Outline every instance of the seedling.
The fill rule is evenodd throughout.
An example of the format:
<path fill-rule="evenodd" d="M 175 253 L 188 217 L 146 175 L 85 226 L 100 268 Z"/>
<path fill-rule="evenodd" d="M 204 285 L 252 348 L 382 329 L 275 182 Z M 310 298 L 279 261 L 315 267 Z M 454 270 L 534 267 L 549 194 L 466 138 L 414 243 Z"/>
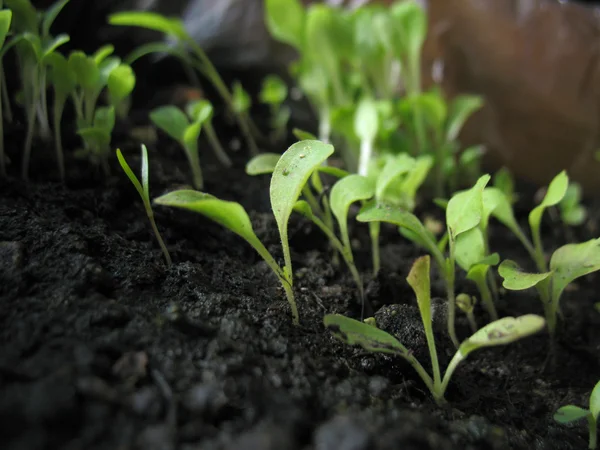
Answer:
<path fill-rule="evenodd" d="M 571 423 L 583 419 L 587 419 L 589 432 L 589 442 L 588 449 L 597 449 L 597 436 L 598 418 L 600 415 L 600 380 L 595 386 L 591 393 L 589 401 L 589 409 L 585 409 L 574 405 L 567 405 L 559 408 L 554 415 L 554 420 L 562 424 Z"/>
<path fill-rule="evenodd" d="M 288 122 L 292 114 L 289 107 L 283 105 L 288 95 L 288 89 L 284 81 L 276 75 L 268 75 L 263 81 L 262 87 L 259 96 L 260 102 L 269 106 L 271 117 L 271 127 L 273 131 L 272 140 L 276 142 L 284 138 Z"/>
<path fill-rule="evenodd" d="M 464 312 L 467 317 L 471 330 L 474 334 L 477 330 L 477 326 L 476 321 L 474 315 L 474 307 L 477 302 L 476 298 L 465 293 L 457 294 L 456 303 L 459 309 Z"/>
<path fill-rule="evenodd" d="M 198 140 L 202 127 L 202 117 L 196 117 L 195 120 L 190 120 L 182 110 L 172 104 L 154 109 L 150 114 L 150 119 L 154 124 L 178 143 L 183 149 L 187 157 L 192 172 L 193 184 L 196 189 L 203 189 L 203 178 L 198 151 Z"/>
<path fill-rule="evenodd" d="M 299 197 L 310 176 L 334 151 L 333 146 L 317 141 L 300 141 L 293 145 L 281 156 L 276 165 L 271 179 L 270 190 L 271 207 L 278 226 L 284 259 L 284 267 L 280 266 L 255 234 L 247 213 L 239 203 L 221 200 L 209 194 L 190 190 L 178 190 L 155 199 L 155 203 L 189 210 L 199 213 L 218 223 L 246 240 L 266 262 L 281 282 L 292 311 L 292 318 L 295 325 L 299 325 L 299 317 L 293 290 L 293 270 L 288 238 L 288 221 Z"/>
<path fill-rule="evenodd" d="M 113 69 L 110 73 L 107 80 L 108 96 L 109 103 L 114 107 L 117 117 L 121 118 L 125 118 L 129 112 L 131 101 L 130 96 L 136 84 L 136 78 L 132 68 L 128 64 L 122 63 Z"/>
<path fill-rule="evenodd" d="M 127 11 L 109 15 L 109 23 L 113 25 L 140 27 L 160 32 L 172 40 L 172 44 L 162 43 L 150 43 L 138 49 L 127 59 L 130 64 L 136 59 L 147 54 L 157 52 L 164 52 L 176 56 L 186 64 L 196 69 L 209 80 L 226 103 L 232 112 L 236 111 L 233 95 L 223 81 L 218 72 L 204 51 L 186 31 L 182 21 L 178 18 L 166 17 L 154 12 Z M 247 113 L 236 113 L 235 117 L 252 154 L 259 153 L 252 134 L 253 125 Z"/>
<path fill-rule="evenodd" d="M 365 207 L 357 217 L 357 221 L 368 222 L 385 222 L 397 225 L 404 236 L 427 250 L 436 262 L 446 285 L 448 305 L 448 332 L 454 344 L 458 347 L 458 341 L 455 330 L 455 266 L 458 258 L 462 258 L 463 248 L 469 244 L 467 236 L 472 236 L 472 230 L 479 227 L 483 214 L 483 190 L 490 179 L 490 175 L 483 175 L 471 189 L 462 192 L 452 197 L 448 204 L 446 211 L 447 232 L 449 245 L 449 255 L 445 258 L 432 232 L 427 229 L 415 215 L 401 208 L 388 205 L 372 204 Z"/>
<path fill-rule="evenodd" d="M 587 217 L 587 212 L 585 207 L 580 203 L 582 195 L 581 186 L 577 183 L 570 183 L 563 198 L 558 205 L 561 219 L 564 224 L 570 226 L 578 226 L 583 224 Z"/>
<path fill-rule="evenodd" d="M 210 145 L 218 160 L 226 167 L 230 167 L 232 163 L 230 159 L 221 144 L 219 140 L 212 124 L 212 120 L 214 109 L 211 103 L 208 100 L 203 99 L 190 102 L 187 106 L 186 109 L 188 116 L 194 121 L 201 123 L 206 133 Z"/>
<path fill-rule="evenodd" d="M 427 387 L 438 405 L 446 405 L 445 395 L 449 382 L 458 365 L 472 352 L 481 348 L 505 345 L 539 332 L 545 326 L 545 319 L 536 315 L 525 315 L 517 318 L 506 317 L 488 324 L 461 343 L 442 377 L 439 365 L 432 323 L 430 285 L 430 256 L 426 255 L 416 260 L 407 278 L 409 284 L 415 293 L 426 336 L 432 367 L 432 377 L 410 351 L 394 337 L 386 332 L 373 326 L 341 315 L 335 314 L 325 316 L 324 323 L 336 338 L 349 345 L 358 345 L 370 352 L 390 354 L 404 358 L 416 371 Z"/>
<path fill-rule="evenodd" d="M 107 160 L 111 150 L 110 145 L 112 138 L 112 133 L 115 123 L 115 114 L 114 107 L 101 107 L 96 109 L 91 126 L 80 128 L 77 133 L 80 135 L 84 143 L 84 148 L 76 152 L 76 157 L 87 157 L 93 164 L 100 165 L 105 175 L 109 175 L 110 168 Z"/>
<path fill-rule="evenodd" d="M 2 59 L 8 47 L 5 43 L 11 24 L 12 18 L 12 11 L 8 9 L 0 10 L 0 81 L 4 86 L 5 80 L 5 76 L 2 63 Z M 3 90 L 0 90 L 0 177 L 6 177 L 6 166 L 4 146 L 4 130 L 3 126 L 4 120 L 2 107 L 5 100 Z"/>
<path fill-rule="evenodd" d="M 540 273 L 531 273 L 523 272 L 519 266 L 514 261 L 506 260 L 500 265 L 498 271 L 503 280 L 503 285 L 506 289 L 515 290 L 524 290 L 535 286 L 541 294 L 548 295 L 547 299 L 542 297 L 543 304 L 549 331 L 552 336 L 555 334 L 561 296 L 567 286 L 576 279 L 586 275 L 600 270 L 600 238 L 581 243 L 565 245 L 556 250 L 551 257 L 549 271 Z"/>
<path fill-rule="evenodd" d="M 146 146 L 142 143 L 141 148 L 142 159 L 141 166 L 141 173 L 142 179 L 141 183 L 128 164 L 122 154 L 121 150 L 117 149 L 116 153 L 120 165 L 127 176 L 139 194 L 143 202 L 145 210 L 156 238 L 162 251 L 168 267 L 172 264 L 171 257 L 156 225 L 149 194 L 149 167 L 148 152 Z"/>

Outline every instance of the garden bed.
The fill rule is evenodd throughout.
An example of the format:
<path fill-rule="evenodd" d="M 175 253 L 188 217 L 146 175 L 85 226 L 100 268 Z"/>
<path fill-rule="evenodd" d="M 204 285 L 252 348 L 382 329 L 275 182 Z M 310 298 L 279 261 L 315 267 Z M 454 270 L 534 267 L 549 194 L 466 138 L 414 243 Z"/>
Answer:
<path fill-rule="evenodd" d="M 584 406 L 600 372 L 600 315 L 595 309 L 599 278 L 595 273 L 578 281 L 563 299 L 556 368 L 547 365 L 548 334 L 541 333 L 512 345 L 478 351 L 459 367 L 449 385 L 449 408 L 438 408 L 412 368 L 400 359 L 371 354 L 339 343 L 323 326 L 323 315 L 334 312 L 359 317 L 355 286 L 345 267 L 332 267 L 327 240 L 308 222 L 293 215 L 290 233 L 301 327 L 292 326 L 289 307 L 277 278 L 251 248 L 235 235 L 193 213 L 156 207 L 156 220 L 174 260 L 171 268 L 165 265 L 137 193 L 113 159 L 113 175 L 107 179 L 84 162 L 68 161 L 68 187 L 55 182 L 52 151 L 34 146 L 30 183 L 19 180 L 15 163 L 9 180 L 0 180 L 0 433 L 6 449 L 287 449 L 555 449 L 586 448 L 586 426 L 565 427 L 552 420 L 556 408 L 570 402 Z M 383 227 L 381 272 L 376 281 L 367 280 L 370 257 L 367 226 L 351 221 L 357 262 L 367 281 L 366 290 L 380 327 L 393 332 L 429 366 L 425 340 L 414 296 L 405 280 L 412 262 L 423 253 L 390 227 Z M 257 234 L 273 254 L 281 258 L 278 232 L 269 207 L 269 177 L 249 177 L 243 170 L 248 157 L 243 150 L 234 155 L 234 167 L 226 171 L 208 156 L 203 159 L 207 191 L 221 198 L 240 202 L 250 213 Z M 166 143 L 150 149 L 150 189 L 152 198 L 189 182 L 187 162 L 179 147 Z M 600 211 L 591 204 L 586 225 L 569 231 L 547 216 L 543 230 L 547 249 L 555 249 L 574 237 L 578 243 L 598 235 Z M 500 316 L 543 312 L 539 300 L 533 295 L 504 293 L 498 305 Z M 503 258 L 523 259 L 518 241 L 502 227 L 491 227 L 491 247 L 501 249 Z M 454 351 L 446 335 L 440 300 L 437 333 L 440 362 L 444 368 Z M 133 170 L 139 171 L 139 146 L 124 140 L 122 148 Z M 519 219 L 523 219 L 534 204 L 532 190 L 520 190 Z M 23 138 L 18 129 L 6 139 L 12 157 Z M 421 206 L 417 215 L 441 216 L 437 207 Z M 459 316 L 458 331 L 463 338 L 469 334 L 465 317 Z M 433 296 L 444 297 L 443 285 L 434 277 Z M 471 285 L 459 279 L 457 290 L 475 293 Z M 480 326 L 488 319 L 478 307 L 477 316 Z"/>

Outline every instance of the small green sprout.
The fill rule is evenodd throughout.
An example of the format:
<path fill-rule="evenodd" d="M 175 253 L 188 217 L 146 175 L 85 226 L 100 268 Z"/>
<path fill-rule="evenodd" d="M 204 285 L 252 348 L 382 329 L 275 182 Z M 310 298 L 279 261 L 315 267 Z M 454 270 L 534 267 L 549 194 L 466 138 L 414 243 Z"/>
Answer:
<path fill-rule="evenodd" d="M 139 194 L 143 202 L 145 210 L 156 238 L 162 251 L 168 267 L 172 264 L 171 257 L 156 225 L 149 193 L 149 165 L 148 152 L 146 146 L 142 143 L 141 148 L 142 159 L 141 166 L 141 173 L 142 179 L 141 183 L 128 164 L 122 154 L 121 150 L 117 149 L 116 153 L 120 165 L 127 176 Z"/>
<path fill-rule="evenodd" d="M 204 51 L 187 32 L 181 19 L 177 18 L 166 17 L 155 12 L 123 11 L 109 16 L 109 23 L 113 25 L 139 27 L 159 32 L 174 40 L 174 44 L 152 42 L 137 49 L 126 59 L 130 64 L 136 59 L 149 53 L 162 52 L 176 56 L 185 64 L 197 70 L 210 81 L 232 112 L 236 111 L 233 96 L 216 69 Z M 248 113 L 236 113 L 235 117 L 242 133 L 249 147 L 251 154 L 258 154 L 258 149 L 252 134 L 253 125 Z"/>
<path fill-rule="evenodd" d="M 221 200 L 209 194 L 191 190 L 180 190 L 172 192 L 155 199 L 155 203 L 189 210 L 199 213 L 218 223 L 246 240 L 266 262 L 281 282 L 292 311 L 292 318 L 295 325 L 299 325 L 299 317 L 293 290 L 293 271 L 288 236 L 288 222 L 295 205 L 310 176 L 334 151 L 333 146 L 317 141 L 308 140 L 296 143 L 283 153 L 275 166 L 271 180 L 270 189 L 271 207 L 278 226 L 284 259 L 284 267 L 280 266 L 255 234 L 247 213 L 239 203 Z"/>
<path fill-rule="evenodd" d="M 193 120 L 202 123 L 210 145 L 217 159 L 226 167 L 231 167 L 232 163 L 230 159 L 221 144 L 219 140 L 212 124 L 212 120 L 214 109 L 212 103 L 205 99 L 191 101 L 186 107 L 187 114 Z"/>
<path fill-rule="evenodd" d="M 365 98 L 359 104 L 356 111 L 354 124 L 355 132 L 360 140 L 360 152 L 358 168 L 358 174 L 367 177 L 372 158 L 373 150 L 378 133 L 379 123 L 379 119 L 377 109 L 373 100 L 369 98 Z"/>
<path fill-rule="evenodd" d="M 504 260 L 497 270 L 503 279 L 503 286 L 510 290 L 524 290 L 535 286 L 540 292 L 542 299 L 549 331 L 552 336 L 556 333 L 557 316 L 560 306 L 560 301 L 562 294 L 567 286 L 576 279 L 586 275 L 600 270 L 600 238 L 581 243 L 564 245 L 554 252 L 550 262 L 549 271 L 540 273 L 527 273 L 522 271 L 515 261 Z M 541 295 L 549 295 L 546 299 Z"/>
<path fill-rule="evenodd" d="M 111 150 L 110 146 L 112 138 L 112 134 L 115 124 L 115 114 L 114 107 L 111 106 L 107 107 L 100 107 L 95 110 L 93 121 L 91 126 L 80 128 L 77 132 L 83 140 L 84 144 L 84 148 L 76 152 L 76 156 L 88 158 L 94 164 L 100 165 L 106 176 L 110 173 L 110 167 L 107 160 Z"/>
<path fill-rule="evenodd" d="M 125 118 L 129 111 L 131 103 L 130 95 L 135 87 L 136 81 L 135 73 L 129 64 L 122 63 L 111 71 L 108 77 L 107 83 L 109 103 L 111 105 L 115 108 L 116 115 L 120 118 Z"/>
<path fill-rule="evenodd" d="M 275 75 L 268 75 L 263 81 L 262 87 L 259 96 L 260 102 L 268 106 L 270 110 L 272 134 L 271 139 L 276 142 L 284 138 L 288 123 L 291 116 L 291 112 L 290 108 L 283 105 L 288 95 L 288 88 L 284 81 L 279 77 Z"/>
<path fill-rule="evenodd" d="M 204 184 L 198 149 L 198 140 L 202 127 L 202 122 L 200 116 L 191 121 L 186 114 L 178 107 L 171 105 L 167 105 L 155 109 L 150 112 L 150 118 L 154 125 L 160 129 L 177 142 L 184 150 L 187 157 L 192 172 L 193 184 L 196 189 L 202 189 Z"/>
<path fill-rule="evenodd" d="M 587 212 L 585 207 L 581 205 L 582 192 L 581 187 L 578 183 L 570 183 L 563 198 L 558 205 L 561 219 L 565 225 L 574 226 L 579 226 L 583 224 L 587 217 Z"/>
<path fill-rule="evenodd" d="M 511 317 L 502 318 L 487 325 L 462 342 L 447 368 L 442 379 L 438 358 L 432 324 L 430 285 L 430 256 L 426 255 L 416 260 L 407 278 L 408 282 L 415 293 L 428 344 L 433 376 L 429 375 L 423 366 L 415 357 L 412 352 L 399 342 L 396 338 L 384 331 L 371 325 L 337 314 L 327 315 L 324 319 L 325 326 L 336 338 L 349 345 L 358 345 L 371 352 L 395 355 L 407 360 L 420 376 L 438 405 L 446 405 L 445 394 L 450 380 L 456 368 L 470 353 L 481 348 L 505 345 L 539 332 L 545 326 L 545 321 L 542 317 L 534 315 L 525 315 L 517 318 Z"/>
<path fill-rule="evenodd" d="M 554 420 L 562 424 L 571 423 L 583 419 L 587 419 L 589 432 L 589 442 L 588 449 L 597 449 L 597 435 L 598 419 L 600 415 L 600 380 L 595 386 L 590 396 L 589 403 L 589 409 L 585 409 L 574 405 L 567 405 L 559 408 L 554 415 Z"/>
<path fill-rule="evenodd" d="M 478 329 L 474 315 L 474 307 L 477 302 L 477 298 L 464 293 L 462 293 L 457 295 L 456 299 L 456 303 L 459 309 L 464 312 L 467 317 L 470 327 L 474 334 Z"/>

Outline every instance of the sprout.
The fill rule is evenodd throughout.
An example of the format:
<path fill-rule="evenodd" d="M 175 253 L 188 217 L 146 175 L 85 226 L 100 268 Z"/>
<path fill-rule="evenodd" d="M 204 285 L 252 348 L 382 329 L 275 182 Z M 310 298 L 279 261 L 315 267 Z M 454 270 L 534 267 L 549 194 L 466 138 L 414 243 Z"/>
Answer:
<path fill-rule="evenodd" d="M 2 59 L 7 49 L 8 45 L 5 45 L 6 38 L 11 25 L 12 15 L 12 11 L 8 9 L 0 10 L 0 75 L 3 85 L 5 82 L 5 76 L 2 63 Z M 4 131 L 3 126 L 4 120 L 2 112 L 2 107 L 5 100 L 3 97 L 3 91 L 0 89 L 0 177 L 7 177 L 4 146 Z"/>
<path fill-rule="evenodd" d="M 142 159 L 141 170 L 142 180 L 141 184 L 137 177 L 133 172 L 123 156 L 120 149 L 117 149 L 116 153 L 120 165 L 140 196 L 143 202 L 145 210 L 156 238 L 163 253 L 168 267 L 172 264 L 171 257 L 156 225 L 149 194 L 149 167 L 148 152 L 146 147 L 143 143 L 141 146 Z"/>
<path fill-rule="evenodd" d="M 122 63 L 111 71 L 108 77 L 107 83 L 109 102 L 115 109 L 117 117 L 122 118 L 127 116 L 130 106 L 130 96 L 136 84 L 136 77 L 130 65 Z"/>
<path fill-rule="evenodd" d="M 263 81 L 262 87 L 259 96 L 260 102 L 269 106 L 271 117 L 271 127 L 273 131 L 271 138 L 274 142 L 284 138 L 288 122 L 291 116 L 291 111 L 289 107 L 283 105 L 288 95 L 288 89 L 284 81 L 276 75 L 268 75 Z"/>
<path fill-rule="evenodd" d="M 115 123 L 115 114 L 114 107 L 101 107 L 95 110 L 93 121 L 91 126 L 80 128 L 77 133 L 80 135 L 84 143 L 84 148 L 77 152 L 76 156 L 89 158 L 93 164 L 97 164 L 101 166 L 106 176 L 110 173 L 110 170 L 107 159 L 110 152 L 110 145 L 112 138 L 112 133 Z"/>
<path fill-rule="evenodd" d="M 191 121 L 182 110 L 175 106 L 169 105 L 157 108 L 150 112 L 150 119 L 154 124 L 178 143 L 183 148 L 186 155 L 192 172 L 193 184 L 196 189 L 202 189 L 204 184 L 198 149 L 198 140 L 202 127 L 202 121 L 200 116 Z"/>
<path fill-rule="evenodd" d="M 574 405 L 567 405 L 559 408 L 554 415 L 554 420 L 562 424 L 571 423 L 580 420 L 584 418 L 587 419 L 589 432 L 589 442 L 588 449 L 597 449 L 597 434 L 598 418 L 600 415 L 600 380 L 595 386 L 591 393 L 589 401 L 589 409 L 585 409 Z"/>
<path fill-rule="evenodd" d="M 408 282 L 415 293 L 426 336 L 432 367 L 432 375 L 429 375 L 423 366 L 415 357 L 412 352 L 403 345 L 394 337 L 386 332 L 371 325 L 337 314 L 324 316 L 324 325 L 336 338 L 349 345 L 358 345 L 371 352 L 395 355 L 405 359 L 417 372 L 429 390 L 438 405 L 443 405 L 447 402 L 444 397 L 449 382 L 456 368 L 470 353 L 481 348 L 505 345 L 539 332 L 545 326 L 545 321 L 542 317 L 534 315 L 525 315 L 517 318 L 506 317 L 488 324 L 461 343 L 442 378 L 438 358 L 432 326 L 430 286 L 430 256 L 426 255 L 416 260 L 407 278 Z"/>
<path fill-rule="evenodd" d="M 216 69 L 204 51 L 186 31 L 181 19 L 166 17 L 154 12 L 126 11 L 109 15 L 109 24 L 123 26 L 131 26 L 144 28 L 162 33 L 173 40 L 173 44 L 161 43 L 151 43 L 138 48 L 126 59 L 130 64 L 138 58 L 150 53 L 163 52 L 176 56 L 189 67 L 196 69 L 209 80 L 226 103 L 231 111 L 235 113 L 236 120 L 252 154 L 258 153 L 258 149 L 252 134 L 253 124 L 248 114 L 237 112 L 233 96 Z"/>
<path fill-rule="evenodd" d="M 275 166 L 271 180 L 270 192 L 271 206 L 279 231 L 284 259 L 284 267 L 280 266 L 255 234 L 247 213 L 239 203 L 221 200 L 209 194 L 190 190 L 180 190 L 172 192 L 155 199 L 157 204 L 190 210 L 201 214 L 218 223 L 246 240 L 266 262 L 281 282 L 292 311 L 292 318 L 295 325 L 299 325 L 299 317 L 293 290 L 293 270 L 288 239 L 288 222 L 295 205 L 312 172 L 318 168 L 334 151 L 333 146 L 317 141 L 308 140 L 299 142 L 291 146 L 281 157 Z"/>
<path fill-rule="evenodd" d="M 212 120 L 214 109 L 212 105 L 208 100 L 200 99 L 189 103 L 186 108 L 188 116 L 197 121 L 203 124 L 209 143 L 217 159 L 226 167 L 231 167 L 232 163 L 221 144 L 212 125 Z"/>

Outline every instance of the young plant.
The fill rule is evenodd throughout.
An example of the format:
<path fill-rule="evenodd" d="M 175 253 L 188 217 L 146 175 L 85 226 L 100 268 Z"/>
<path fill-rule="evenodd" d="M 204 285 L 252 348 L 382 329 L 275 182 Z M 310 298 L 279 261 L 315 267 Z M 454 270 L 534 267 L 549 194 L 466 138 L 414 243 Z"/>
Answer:
<path fill-rule="evenodd" d="M 284 81 L 279 77 L 275 75 L 269 75 L 263 81 L 262 87 L 259 96 L 260 102 L 268 106 L 271 114 L 272 141 L 276 142 L 284 138 L 289 120 L 291 116 L 291 109 L 283 104 L 288 96 L 288 88 Z"/>
<path fill-rule="evenodd" d="M 597 435 L 598 419 L 600 415 L 600 380 L 595 386 L 591 393 L 589 401 L 589 409 L 582 408 L 574 405 L 567 405 L 559 408 L 554 415 L 554 420 L 562 424 L 570 423 L 586 418 L 588 423 L 589 437 L 589 442 L 588 449 L 597 449 Z"/>
<path fill-rule="evenodd" d="M 542 317 L 534 315 L 525 315 L 517 318 L 511 317 L 502 318 L 487 325 L 462 342 L 447 368 L 442 379 L 432 324 L 430 284 L 430 256 L 426 255 L 416 260 L 407 278 L 409 284 L 415 293 L 428 345 L 432 369 L 432 376 L 427 372 L 423 366 L 415 357 L 412 351 L 404 346 L 394 337 L 386 332 L 371 325 L 337 314 L 327 315 L 324 319 L 325 327 L 331 331 L 334 337 L 349 345 L 358 345 L 370 352 L 391 354 L 405 359 L 413 367 L 425 384 L 438 405 L 446 405 L 445 394 L 450 380 L 457 366 L 472 352 L 482 348 L 509 344 L 538 332 L 544 327 L 545 322 Z"/>
<path fill-rule="evenodd" d="M 105 175 L 109 175 L 110 171 L 110 167 L 108 163 L 108 157 L 111 151 L 110 146 L 112 138 L 112 134 L 115 124 L 115 113 L 114 109 L 111 105 L 110 107 L 100 107 L 95 110 L 93 121 L 91 126 L 81 128 L 77 131 L 84 143 L 84 148 L 76 152 L 76 157 L 84 157 L 90 160 L 93 164 L 100 165 Z"/>
<path fill-rule="evenodd" d="M 455 268 L 457 261 L 457 255 L 468 242 L 462 235 L 479 227 L 483 214 L 483 205 L 482 192 L 489 180 L 489 175 L 483 175 L 471 189 L 462 192 L 452 197 L 448 203 L 446 211 L 447 234 L 449 245 L 449 255 L 445 258 L 432 232 L 427 229 L 415 215 L 401 208 L 388 205 L 375 204 L 366 205 L 356 219 L 363 222 L 385 222 L 397 225 L 404 236 L 427 250 L 437 263 L 441 276 L 445 279 L 448 305 L 448 332 L 454 344 L 458 347 L 459 342 L 455 330 L 456 303 L 455 298 Z"/>
<path fill-rule="evenodd" d="M 182 110 L 175 106 L 170 105 L 157 108 L 150 112 L 150 118 L 154 125 L 160 129 L 177 142 L 183 149 L 188 159 L 192 174 L 194 188 L 198 189 L 202 189 L 204 184 L 198 149 L 198 139 L 202 128 L 203 118 L 197 116 L 194 120 L 190 120 Z"/>
<path fill-rule="evenodd" d="M 131 104 L 131 94 L 135 88 L 136 80 L 135 73 L 129 64 L 121 63 L 110 72 L 107 81 L 108 96 L 109 104 L 115 108 L 116 117 L 125 118 L 129 111 Z"/>
<path fill-rule="evenodd" d="M 300 141 L 293 145 L 281 156 L 276 165 L 271 179 L 270 190 L 271 206 L 279 231 L 284 259 L 284 267 L 280 266 L 255 234 L 247 213 L 239 203 L 221 200 L 209 194 L 191 190 L 181 190 L 172 192 L 155 199 L 155 203 L 189 210 L 199 213 L 218 223 L 246 240 L 266 262 L 281 282 L 292 311 L 292 318 L 295 325 L 299 325 L 299 317 L 293 289 L 293 270 L 288 238 L 288 222 L 295 205 L 310 176 L 334 151 L 333 146 L 317 141 Z"/>
<path fill-rule="evenodd" d="M 467 317 L 471 330 L 474 334 L 477 330 L 477 326 L 476 321 L 474 315 L 474 307 L 477 302 L 476 298 L 465 293 L 457 294 L 456 303 L 459 309 L 464 312 Z"/>
<path fill-rule="evenodd" d="M 50 29 L 54 21 L 60 12 L 68 2 L 68 0 L 59 1 L 46 11 L 40 14 L 28 0 L 6 0 L 6 5 L 13 13 L 11 28 L 15 35 L 11 44 L 15 46 L 22 84 L 22 103 L 24 107 L 27 126 L 27 131 L 24 145 L 22 163 L 22 177 L 27 180 L 34 134 L 38 124 L 38 131 L 43 138 L 49 138 L 51 134 L 46 96 L 47 81 L 47 72 L 50 56 L 61 46 L 71 40 L 67 34 L 61 34 L 55 37 L 51 36 Z"/>
<path fill-rule="evenodd" d="M 579 226 L 583 224 L 587 217 L 587 212 L 585 207 L 580 203 L 582 195 L 581 186 L 577 183 L 570 183 L 563 198 L 558 205 L 561 220 L 565 225 L 572 226 Z"/>
<path fill-rule="evenodd" d="M 141 146 L 142 159 L 141 166 L 141 173 L 142 179 L 141 183 L 128 164 L 122 154 L 120 149 L 117 149 L 116 153 L 120 165 L 140 196 L 143 202 L 145 210 L 156 238 L 162 251 L 168 267 L 172 264 L 171 257 L 156 225 L 155 221 L 149 193 L 149 167 L 148 152 L 146 147 L 143 143 Z"/>
<path fill-rule="evenodd" d="M 542 293 L 549 296 L 542 299 L 549 331 L 552 336 L 556 333 L 557 317 L 560 306 L 560 301 L 562 294 L 567 286 L 576 279 L 586 275 L 600 270 L 600 238 L 581 243 L 564 245 L 554 252 L 550 261 L 549 271 L 538 273 L 528 273 L 523 271 L 516 262 L 509 260 L 504 260 L 497 270 L 503 279 L 503 287 L 510 290 L 524 290 L 535 286 Z"/>
<path fill-rule="evenodd" d="M 221 144 L 219 140 L 212 124 L 212 120 L 214 109 L 212 105 L 208 100 L 201 99 L 190 102 L 186 107 L 187 114 L 193 120 L 202 124 L 208 139 L 209 144 L 218 160 L 226 167 L 231 167 L 232 163 L 230 159 Z"/>
<path fill-rule="evenodd" d="M 143 46 L 135 51 L 127 60 L 131 64 L 136 59 L 149 53 L 162 52 L 176 56 L 185 64 L 194 68 L 209 80 L 226 103 L 231 111 L 235 113 L 235 117 L 252 154 L 258 153 L 258 149 L 252 134 L 253 124 L 248 114 L 236 112 L 233 96 L 216 69 L 204 51 L 189 34 L 186 30 L 181 19 L 166 17 L 154 12 L 125 11 L 113 14 L 109 17 L 109 23 L 113 25 L 139 27 L 144 28 L 162 33 L 170 39 L 173 43 L 151 43 Z"/>
<path fill-rule="evenodd" d="M 2 60 L 8 46 L 5 43 L 11 24 L 12 16 L 12 11 L 9 9 L 0 10 L 0 80 L 3 86 L 5 82 L 5 76 L 3 68 Z M 6 166 L 4 146 L 4 127 L 3 129 L 4 120 L 2 107 L 5 100 L 3 90 L 0 90 L 0 177 L 6 177 Z"/>

